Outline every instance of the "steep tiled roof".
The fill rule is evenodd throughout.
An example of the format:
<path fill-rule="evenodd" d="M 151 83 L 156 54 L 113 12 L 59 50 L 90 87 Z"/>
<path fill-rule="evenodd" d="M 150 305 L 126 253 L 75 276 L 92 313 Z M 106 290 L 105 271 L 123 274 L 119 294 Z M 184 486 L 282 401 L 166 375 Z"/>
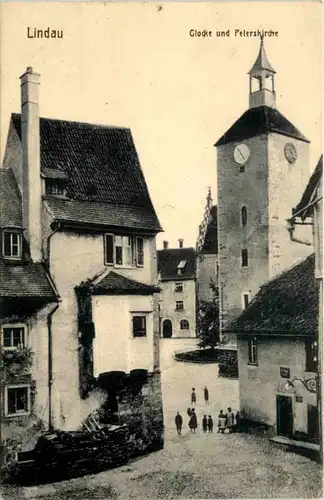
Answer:
<path fill-rule="evenodd" d="M 144 214 L 150 213 L 150 228 L 154 231 L 160 231 L 161 227 L 152 204 L 145 180 L 143 175 L 130 129 L 118 127 L 111 127 L 68 121 L 40 118 L 40 133 L 41 167 L 43 175 L 53 174 L 53 170 L 57 169 L 68 176 L 68 180 L 66 184 L 67 194 L 70 199 L 80 202 L 95 202 L 114 206 L 115 210 L 119 210 L 119 206 L 142 208 Z M 21 114 L 12 114 L 12 121 L 20 138 L 21 136 Z M 87 213 L 87 205 L 79 205 L 78 212 L 82 220 Z M 70 216 L 68 211 L 65 215 L 68 220 Z M 104 210 L 104 204 L 100 209 Z M 146 224 L 148 219 L 144 217 Z"/>
<path fill-rule="evenodd" d="M 17 263 L 6 261 L 0 255 L 0 297 L 4 298 L 25 297 L 47 299 L 55 299 L 55 293 L 48 279 L 45 271 L 42 265 L 29 262 Z M 7 227 L 18 227 L 22 228 L 22 212 L 21 199 L 13 172 L 9 169 L 0 168 L 0 229 Z"/>
<path fill-rule="evenodd" d="M 261 288 L 246 310 L 225 329 L 229 332 L 243 334 L 263 334 L 278 335 L 282 334 L 294 336 L 315 336 L 318 326 L 319 302 L 319 286 L 315 279 L 315 257 L 313 253 L 304 260 L 267 283 Z"/>
<path fill-rule="evenodd" d="M 312 197 L 315 195 L 315 191 L 322 176 L 323 166 L 323 154 L 320 158 L 318 163 L 313 173 L 310 178 L 302 197 L 295 210 L 296 213 L 299 212 L 309 205 L 312 201 Z M 311 215 L 313 207 L 309 207 L 299 214 L 303 220 L 307 217 Z"/>
<path fill-rule="evenodd" d="M 81 283 L 75 290 L 86 289 L 93 294 L 127 294 L 150 295 L 154 293 L 159 293 L 160 289 L 154 286 L 139 282 L 124 276 L 114 271 L 109 271 L 103 278 L 98 281 L 98 277 L 95 278 L 86 282 Z"/>
<path fill-rule="evenodd" d="M 218 253 L 218 249 L 217 226 L 217 206 L 213 206 L 210 213 L 211 215 L 211 219 L 208 225 L 203 245 L 202 249 L 202 253 Z"/>
<path fill-rule="evenodd" d="M 270 133 L 277 133 L 301 140 L 305 142 L 309 142 L 303 134 L 276 109 L 268 106 L 261 106 L 254 108 L 248 109 L 230 128 L 216 143 L 215 146 L 220 146 L 227 143 L 245 140 L 258 135 Z"/>
<path fill-rule="evenodd" d="M 139 207 L 119 206 L 104 203 L 84 202 L 63 199 L 52 197 L 46 197 L 46 203 L 54 218 L 67 223 L 71 222 L 87 224 L 99 226 L 121 226 L 133 229 L 146 229 L 151 230 L 156 227 L 156 216 L 151 210 Z"/>
<path fill-rule="evenodd" d="M 194 248 L 177 248 L 175 249 L 165 249 L 157 251 L 158 257 L 158 270 L 161 275 L 161 280 L 172 280 L 193 279 L 196 277 L 196 259 L 197 255 Z M 178 274 L 178 266 L 181 261 L 186 261 L 182 274 Z"/>
<path fill-rule="evenodd" d="M 44 300 L 55 300 L 56 295 L 48 279 L 45 271 L 42 265 L 38 263 L 27 263 L 20 265 L 5 262 L 1 257 L 0 260 L 0 298 L 38 298 Z"/>
<path fill-rule="evenodd" d="M 11 169 L 0 168 L 0 228 L 8 227 L 9 226 L 22 227 L 22 211 L 21 198 L 15 178 Z"/>

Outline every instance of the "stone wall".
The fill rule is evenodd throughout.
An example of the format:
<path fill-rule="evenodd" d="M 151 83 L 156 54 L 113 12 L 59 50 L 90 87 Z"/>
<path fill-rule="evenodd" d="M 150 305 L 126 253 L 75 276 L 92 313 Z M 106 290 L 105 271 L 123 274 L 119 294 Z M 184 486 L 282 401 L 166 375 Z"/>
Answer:
<path fill-rule="evenodd" d="M 118 401 L 118 423 L 127 425 L 129 433 L 129 452 L 130 456 L 137 456 L 141 454 L 163 448 L 164 442 L 164 429 L 160 372 L 158 371 L 148 374 L 148 379 L 139 392 L 127 389 L 117 397 Z"/>

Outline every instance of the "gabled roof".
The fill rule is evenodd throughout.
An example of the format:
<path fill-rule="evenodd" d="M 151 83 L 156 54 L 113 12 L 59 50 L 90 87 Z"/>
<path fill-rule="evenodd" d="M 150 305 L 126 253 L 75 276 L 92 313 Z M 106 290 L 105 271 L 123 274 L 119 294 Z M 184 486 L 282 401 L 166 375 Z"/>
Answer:
<path fill-rule="evenodd" d="M 305 142 L 309 142 L 303 134 L 276 109 L 268 106 L 262 106 L 254 108 L 248 109 L 229 129 L 215 144 L 216 147 L 232 142 L 240 141 L 248 139 L 262 134 L 275 133 L 298 139 Z"/>
<path fill-rule="evenodd" d="M 264 48 L 263 39 L 261 41 L 259 52 L 256 60 L 254 64 L 249 72 L 250 75 L 258 73 L 262 70 L 264 70 L 268 71 L 272 73 L 276 73 L 269 61 L 268 59 Z"/>
<path fill-rule="evenodd" d="M 251 335 L 270 335 L 313 336 L 317 333 L 319 308 L 319 286 L 315 278 L 315 257 L 313 253 L 302 261 L 262 286 L 260 290 L 250 304 L 247 309 L 226 328 L 226 332 Z"/>
<path fill-rule="evenodd" d="M 24 258 L 24 262 L 17 263 L 12 261 L 3 259 L 2 254 L 2 249 L 0 249 L 0 298 L 33 298 L 56 300 L 56 293 L 50 282 L 42 264 L 30 262 L 27 254 Z M 4 228 L 22 228 L 23 223 L 22 218 L 22 206 L 20 193 L 12 170 L 0 168 L 0 230 Z"/>
<path fill-rule="evenodd" d="M 48 300 L 56 302 L 57 296 L 50 282 L 42 264 L 29 262 L 19 265 L 7 262 L 2 258 L 0 258 L 0 298 L 37 298 L 44 301 Z"/>
<path fill-rule="evenodd" d="M 130 217 L 134 208 L 138 209 L 139 218 L 142 211 L 145 224 L 149 223 L 149 229 L 156 232 L 162 230 L 151 200 L 138 157 L 130 129 L 119 127 L 111 127 L 85 123 L 44 118 L 40 118 L 40 139 L 41 169 L 42 175 L 53 178 L 60 178 L 67 177 L 66 186 L 68 198 L 76 202 L 93 203 L 101 203 L 101 210 L 110 205 L 118 211 L 120 206 L 124 208 L 125 215 Z M 21 115 L 13 113 L 12 121 L 19 137 L 21 138 Z M 81 222 L 87 214 L 89 205 L 79 205 L 77 212 Z M 69 207 L 67 203 L 67 211 L 54 214 L 57 218 L 70 219 Z M 128 210 L 126 215 L 126 206 Z"/>
<path fill-rule="evenodd" d="M 196 260 L 197 254 L 194 248 L 177 248 L 175 249 L 165 249 L 157 251 L 158 261 L 158 271 L 161 276 L 161 280 L 171 280 L 196 279 Z M 181 261 L 186 261 L 186 263 L 182 270 L 181 274 L 178 273 L 178 267 Z"/>
<path fill-rule="evenodd" d="M 0 228 L 9 227 L 18 227 L 22 228 L 22 206 L 20 193 L 13 173 L 11 169 L 0 168 Z"/>
<path fill-rule="evenodd" d="M 114 294 L 123 295 L 151 295 L 155 293 L 160 293 L 160 288 L 137 281 L 124 276 L 114 271 L 109 271 L 108 273 L 105 271 L 102 278 L 97 276 L 91 280 L 81 283 L 80 286 L 76 287 L 76 290 L 86 290 L 90 293 L 96 295 L 110 295 Z"/>
<path fill-rule="evenodd" d="M 302 197 L 295 210 L 302 219 L 303 220 L 312 214 L 313 206 L 308 206 L 313 200 L 314 195 L 319 183 L 323 173 L 323 156 L 322 154 L 313 173 L 310 178 Z"/>
<path fill-rule="evenodd" d="M 217 226 L 217 207 L 215 204 L 211 209 L 210 213 L 211 217 L 210 221 L 208 224 L 206 233 L 201 251 L 203 253 L 216 254 L 218 253 L 218 249 Z"/>

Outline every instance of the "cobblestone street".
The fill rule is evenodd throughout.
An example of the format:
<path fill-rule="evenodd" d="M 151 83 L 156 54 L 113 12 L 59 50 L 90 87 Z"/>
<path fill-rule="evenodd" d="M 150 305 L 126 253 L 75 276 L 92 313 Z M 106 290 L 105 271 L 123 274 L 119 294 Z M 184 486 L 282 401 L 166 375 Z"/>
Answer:
<path fill-rule="evenodd" d="M 65 499 L 92 500 L 108 498 L 130 500 L 134 499 L 213 498 L 308 498 L 321 497 L 321 470 L 319 465 L 308 459 L 293 453 L 289 453 L 279 446 L 269 442 L 266 437 L 243 434 L 224 435 L 215 433 L 211 435 L 201 433 L 200 424 L 203 412 L 212 414 L 215 421 L 219 409 L 225 409 L 230 405 L 234 411 L 238 408 L 238 384 L 237 380 L 217 379 L 217 364 L 199 365 L 174 362 L 170 353 L 170 343 L 167 347 L 162 344 L 161 356 L 165 422 L 165 449 L 139 459 L 123 467 L 98 474 L 54 484 L 4 491 L 4 499 L 18 499 L 61 500 Z M 196 435 L 191 435 L 188 430 L 186 409 L 190 404 L 191 387 L 195 387 L 197 392 L 197 411 L 199 427 Z M 184 417 L 184 431 L 182 437 L 176 434 L 174 426 L 174 415 L 178 409 Z M 209 386 L 211 402 L 207 409 L 202 400 L 204 384 Z"/>

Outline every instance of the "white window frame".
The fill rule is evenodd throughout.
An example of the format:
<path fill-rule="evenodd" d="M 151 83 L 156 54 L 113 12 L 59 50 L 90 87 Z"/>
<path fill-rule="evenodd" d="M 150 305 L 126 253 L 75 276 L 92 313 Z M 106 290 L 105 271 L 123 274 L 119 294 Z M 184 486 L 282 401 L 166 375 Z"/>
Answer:
<path fill-rule="evenodd" d="M 49 196 L 66 196 L 66 186 L 65 182 L 61 180 L 51 179 L 45 179 L 45 194 Z"/>
<path fill-rule="evenodd" d="M 146 339 L 148 336 L 148 312 L 137 312 L 133 311 L 132 313 L 131 311 L 131 335 L 133 339 Z M 137 336 L 134 335 L 133 325 L 133 321 L 134 317 L 144 317 L 145 319 L 145 335 Z"/>
<path fill-rule="evenodd" d="M 249 291 L 244 291 L 243 293 L 242 291 L 241 298 L 242 310 L 244 310 L 248 307 L 245 304 L 245 296 L 249 297 L 248 298 L 248 305 L 249 305 L 251 298 L 250 300 L 251 295 Z"/>
<path fill-rule="evenodd" d="M 177 293 L 180 293 L 184 291 L 184 286 L 183 282 L 175 282 L 175 290 L 173 290 Z M 182 289 L 179 289 L 180 288 Z"/>
<path fill-rule="evenodd" d="M 5 386 L 4 397 L 4 402 L 5 417 L 9 418 L 13 418 L 28 415 L 30 414 L 31 399 L 30 398 L 31 392 L 31 388 L 29 384 L 11 384 Z M 15 413 L 9 413 L 8 402 L 8 390 L 21 389 L 26 387 L 27 391 L 27 411 L 23 410 L 24 411 L 19 411 Z"/>
<path fill-rule="evenodd" d="M 254 365 L 258 365 L 258 345 L 257 338 L 255 337 L 253 337 L 248 340 L 248 354 L 249 364 Z"/>
<path fill-rule="evenodd" d="M 180 301 L 176 301 L 176 303 L 175 310 L 178 311 L 183 311 L 185 308 L 184 301 L 182 300 Z M 182 307 L 178 307 L 178 304 L 182 304 Z"/>
<path fill-rule="evenodd" d="M 4 344 L 4 329 L 22 328 L 23 330 L 23 334 L 24 338 L 23 347 L 27 347 L 27 340 L 28 342 L 27 333 L 27 325 L 23 323 L 13 323 L 9 324 L 5 324 L 1 325 L 1 344 L 3 348 L 4 351 L 13 351 L 18 349 L 19 348 L 15 346 L 5 347 Z"/>
<path fill-rule="evenodd" d="M 136 235 L 130 234 L 124 234 L 104 233 L 104 262 L 106 266 L 110 266 L 118 268 L 130 268 L 139 267 L 141 268 L 145 266 L 145 241 L 144 237 Z M 107 237 L 111 237 L 113 244 L 113 262 L 107 261 Z M 117 246 L 122 248 L 122 263 L 118 264 L 116 261 L 116 248 Z M 142 259 L 140 260 L 138 255 L 139 249 L 139 239 L 142 243 Z M 127 255 L 127 251 L 126 249 L 130 250 L 131 256 L 130 263 L 125 262 Z M 121 237 L 121 245 L 117 244 L 115 239 Z M 127 237 L 130 241 L 130 245 L 124 244 Z"/>
<path fill-rule="evenodd" d="M 4 258 L 9 259 L 21 259 L 22 255 L 22 232 L 19 230 L 4 229 L 6 230 L 3 230 L 2 239 L 2 253 Z M 12 255 L 13 242 L 12 241 L 12 235 L 17 235 L 18 237 L 18 255 Z M 5 237 L 6 233 L 10 235 L 10 255 L 6 255 L 5 252 Z"/>

